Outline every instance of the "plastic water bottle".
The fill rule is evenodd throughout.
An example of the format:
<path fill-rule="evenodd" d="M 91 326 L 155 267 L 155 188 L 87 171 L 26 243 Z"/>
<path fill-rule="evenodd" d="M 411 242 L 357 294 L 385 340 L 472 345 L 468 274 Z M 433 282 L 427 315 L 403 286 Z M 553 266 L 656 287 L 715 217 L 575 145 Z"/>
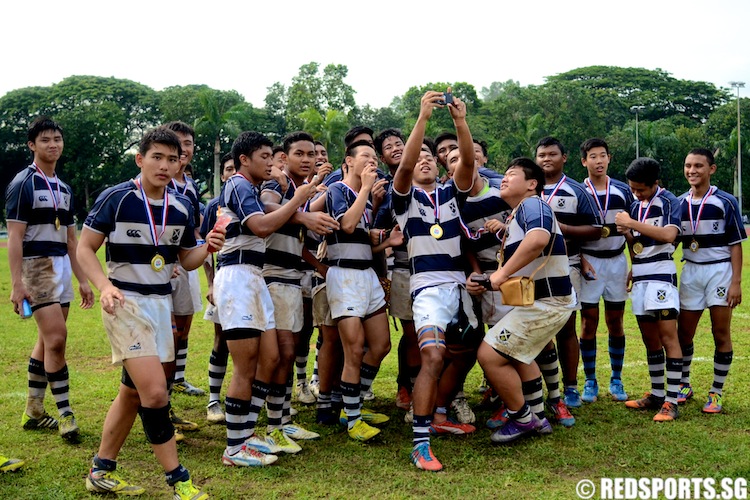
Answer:
<path fill-rule="evenodd" d="M 27 319 L 31 317 L 33 313 L 32 314 L 32 309 L 30 304 L 28 300 L 27 299 L 23 299 L 22 303 L 21 318 L 23 319 Z"/>

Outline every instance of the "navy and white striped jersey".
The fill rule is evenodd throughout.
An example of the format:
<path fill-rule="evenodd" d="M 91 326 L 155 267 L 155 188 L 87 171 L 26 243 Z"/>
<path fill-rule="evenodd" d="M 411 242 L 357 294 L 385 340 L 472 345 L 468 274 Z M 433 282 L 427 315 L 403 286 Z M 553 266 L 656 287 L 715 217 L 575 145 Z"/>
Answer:
<path fill-rule="evenodd" d="M 200 227 L 199 233 L 204 240 L 211 230 L 215 224 L 217 219 L 217 210 L 219 206 L 220 197 L 217 197 L 210 200 L 203 211 L 203 220 Z"/>
<path fill-rule="evenodd" d="M 739 212 L 739 206 L 736 198 L 730 194 L 712 186 L 710 195 L 706 197 L 703 209 L 699 216 L 701 198 L 691 199 L 689 190 L 679 198 L 681 205 L 681 220 L 683 257 L 686 261 L 698 264 L 710 264 L 730 261 L 730 246 L 740 243 L 748 237 Z M 698 250 L 694 252 L 690 250 L 690 244 L 694 239 L 698 244 Z M 697 224 L 696 231 L 693 230 L 693 224 Z M 691 214 L 693 223 L 691 225 Z"/>
<path fill-rule="evenodd" d="M 265 238 L 266 252 L 263 275 L 267 283 L 280 282 L 299 285 L 302 276 L 301 265 L 302 261 L 301 257 L 307 230 L 302 224 L 295 224 L 287 222 L 274 233 Z M 261 188 L 261 195 L 265 192 L 273 192 L 278 196 L 280 205 L 286 205 L 293 197 L 297 188 L 294 183 L 287 175 L 288 188 L 285 193 L 280 184 L 274 180 L 264 182 Z"/>
<path fill-rule="evenodd" d="M 594 226 L 601 227 L 602 223 L 592 197 L 586 190 L 583 185 L 566 176 L 565 180 L 560 184 L 557 192 L 553 194 L 556 184 L 548 184 L 544 186 L 544 198 L 553 210 L 559 223 L 574 226 Z M 579 266 L 581 247 L 584 242 L 566 237 L 566 241 L 570 265 Z"/>
<path fill-rule="evenodd" d="M 600 207 L 605 211 L 603 224 L 609 229 L 609 236 L 595 241 L 587 241 L 582 244 L 582 253 L 600 258 L 611 258 L 619 255 L 624 251 L 626 242 L 624 235 L 617 232 L 615 221 L 616 214 L 623 211 L 629 212 L 630 207 L 635 200 L 630 187 L 624 182 L 610 178 L 609 193 L 609 201 L 607 205 L 607 190 L 598 190 L 594 193 L 587 182 L 588 178 L 583 183 L 588 193 L 598 198 Z M 595 203 L 594 207 L 598 212 L 599 208 Z"/>
<path fill-rule="evenodd" d="M 552 254 L 547 263 L 534 277 L 536 300 L 544 299 L 552 297 L 569 297 L 572 293 L 572 284 L 569 275 L 570 271 L 564 238 L 556 218 L 550 206 L 537 196 L 531 196 L 521 202 L 515 215 L 511 220 L 506 230 L 507 235 L 503 252 L 503 263 L 510 259 L 516 251 L 526 235 L 530 232 L 539 230 L 544 231 L 550 235 L 550 241 L 536 258 L 524 267 L 511 276 L 529 276 L 543 264 L 551 250 Z"/>
<path fill-rule="evenodd" d="M 194 221 L 194 227 L 200 227 L 201 209 L 197 183 L 190 177 L 184 176 L 184 182 L 173 179 L 171 183 L 167 186 L 171 189 L 173 189 L 177 192 L 186 196 L 190 199 L 192 206 Z"/>
<path fill-rule="evenodd" d="M 373 205 L 368 198 L 365 209 L 353 233 L 348 235 L 343 229 L 336 230 L 326 236 L 327 248 L 327 265 L 346 268 L 365 269 L 372 267 L 372 248 L 370 242 L 369 231 L 371 227 L 373 212 Z M 331 184 L 328 188 L 326 195 L 326 210 L 329 215 L 339 222 L 357 198 L 358 194 L 342 181 Z"/>
<path fill-rule="evenodd" d="M 505 222 L 511 211 L 510 207 L 501 197 L 499 188 L 493 186 L 488 178 L 485 182 L 485 187 L 478 195 L 468 197 L 461 210 L 462 218 L 475 236 L 481 229 L 483 233 L 476 239 L 468 239 L 469 249 L 476 255 L 483 272 L 496 270 L 498 266 L 496 253 L 500 250 L 501 240 L 495 233 L 483 232 L 484 224 L 490 219 L 494 219 Z"/>
<path fill-rule="evenodd" d="M 395 213 L 393 210 L 393 188 L 391 183 L 388 187 L 381 207 L 375 217 L 374 225 L 375 229 L 392 230 L 397 224 Z M 392 247 L 393 254 L 389 261 L 392 259 L 393 268 L 402 269 L 409 269 L 409 264 L 408 253 L 406 243 L 396 247 Z"/>
<path fill-rule="evenodd" d="M 168 208 L 166 226 L 162 233 L 163 200 L 149 200 L 158 238 L 158 250 L 154 245 L 147 213 L 140 190 L 134 181 L 130 180 L 109 188 L 102 192 L 97 199 L 85 222 L 86 227 L 106 237 L 106 259 L 109 279 L 114 285 L 122 290 L 148 295 L 169 295 L 171 291 L 170 279 L 180 249 L 191 249 L 197 247 L 194 232 L 192 205 L 188 198 L 168 189 Z M 154 271 L 151 266 L 151 260 L 157 253 L 164 257 L 165 265 L 161 271 Z"/>
<path fill-rule="evenodd" d="M 250 217 L 264 214 L 264 208 L 257 189 L 247 178 L 240 174 L 235 174 L 227 180 L 222 189 L 219 204 L 224 212 L 231 217 L 227 230 L 225 243 L 218 256 L 218 263 L 220 267 L 230 265 L 247 264 L 263 269 L 265 254 L 265 244 L 264 239 L 257 236 L 247 227 L 246 222 Z"/>
<path fill-rule="evenodd" d="M 675 250 L 675 244 L 658 242 L 653 239 L 643 235 L 637 231 L 632 231 L 636 243 L 640 242 L 644 247 L 641 253 L 633 256 L 632 263 L 632 273 L 633 281 L 659 281 L 671 283 L 677 287 L 677 277 L 673 254 Z M 642 221 L 647 224 L 659 227 L 666 227 L 673 226 L 680 230 L 681 226 L 681 203 L 671 192 L 659 187 L 650 204 L 646 202 L 634 201 L 630 208 L 630 215 L 632 219 L 639 220 L 639 214 L 646 219 Z M 648 213 L 645 212 L 648 205 Z"/>
<path fill-rule="evenodd" d="M 31 164 L 17 174 L 6 189 L 6 221 L 19 222 L 27 225 L 22 244 L 24 258 L 67 255 L 67 227 L 74 224 L 72 191 L 69 186 L 57 177 L 44 179 L 43 175 Z M 55 222 L 58 217 L 61 228 L 57 230 Z M 57 212 L 54 208 L 57 199 Z"/>
<path fill-rule="evenodd" d="M 398 223 L 402 229 L 407 246 L 411 273 L 410 292 L 413 293 L 423 288 L 446 283 L 465 283 L 464 262 L 461 249 L 461 240 L 464 230 L 460 214 L 461 198 L 465 199 L 466 193 L 459 192 L 454 183 L 443 186 L 437 186 L 435 191 L 429 194 L 423 190 L 412 186 L 408 193 L 399 193 L 393 189 L 393 209 Z M 443 233 L 439 239 L 432 236 L 429 229 L 438 223 Z"/>

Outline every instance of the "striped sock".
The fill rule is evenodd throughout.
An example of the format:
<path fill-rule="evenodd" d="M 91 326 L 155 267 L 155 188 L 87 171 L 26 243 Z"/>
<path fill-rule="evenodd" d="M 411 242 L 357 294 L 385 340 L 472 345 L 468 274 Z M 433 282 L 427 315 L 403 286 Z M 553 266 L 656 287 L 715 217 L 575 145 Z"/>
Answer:
<path fill-rule="evenodd" d="M 240 451 L 246 439 L 252 435 L 248 432 L 247 425 L 246 426 L 251 406 L 251 401 L 237 399 L 227 396 L 225 400 L 226 427 L 227 429 L 227 447 L 230 454 L 235 454 Z"/>
<path fill-rule="evenodd" d="M 432 415 L 414 415 L 412 428 L 413 430 L 413 443 L 415 446 L 423 442 L 430 442 L 430 436 L 429 430 L 432 420 Z"/>
<path fill-rule="evenodd" d="M 322 346 L 322 335 L 319 330 L 316 343 L 315 356 L 314 366 L 311 381 L 315 382 L 319 382 L 318 358 L 320 349 Z"/>
<path fill-rule="evenodd" d="M 560 392 L 559 385 L 560 381 L 559 374 L 559 364 L 556 350 L 553 346 L 552 350 L 544 350 L 536 359 L 548 391 L 548 399 L 551 404 L 556 404 L 560 398 Z"/>
<path fill-rule="evenodd" d="M 677 398 L 680 388 L 680 376 L 682 372 L 683 364 L 682 358 L 666 358 L 666 367 L 667 389 L 665 401 L 677 404 Z"/>
<path fill-rule="evenodd" d="M 317 401 L 316 406 L 317 410 L 328 410 L 332 409 L 332 405 L 331 394 L 330 392 L 320 392 Z"/>
<path fill-rule="evenodd" d="M 252 394 L 250 402 L 250 407 L 248 413 L 249 417 L 246 421 L 246 427 L 249 431 L 248 436 L 251 436 L 254 432 L 260 413 L 264 403 L 268 397 L 270 390 L 270 385 L 267 383 L 256 379 L 252 385 Z"/>
<path fill-rule="evenodd" d="M 308 357 L 307 355 L 303 356 L 296 356 L 295 359 L 296 377 L 298 383 L 307 383 L 307 375 L 306 373 Z"/>
<path fill-rule="evenodd" d="M 28 371 L 28 393 L 29 397 L 33 397 L 43 399 L 46 391 L 48 381 L 44 366 L 42 361 L 33 358 L 29 358 Z"/>
<path fill-rule="evenodd" d="M 621 380 L 622 370 L 624 362 L 626 339 L 624 335 L 622 336 L 610 336 L 608 342 L 608 347 L 612 374 L 611 375 L 611 380 Z"/>
<path fill-rule="evenodd" d="M 522 389 L 524 396 L 524 398 L 530 409 L 540 420 L 545 418 L 544 402 L 542 380 L 541 376 L 529 381 L 522 382 Z"/>
<path fill-rule="evenodd" d="M 658 398 L 665 398 L 665 381 L 664 377 L 665 373 L 665 354 L 663 349 L 658 349 L 660 350 L 647 351 L 647 359 L 651 384 L 651 394 Z"/>
<path fill-rule="evenodd" d="M 282 411 L 282 425 L 290 424 L 291 420 L 291 402 L 293 390 L 294 378 L 290 372 L 285 388 L 285 394 Z"/>
<path fill-rule="evenodd" d="M 361 365 L 360 376 L 360 389 L 362 396 L 369 391 L 376 376 L 379 370 L 379 367 L 374 366 L 367 364 L 363 362 Z"/>
<path fill-rule="evenodd" d="M 682 352 L 683 356 L 683 362 L 680 383 L 686 385 L 690 384 L 690 379 L 691 365 L 694 353 L 694 345 L 695 344 L 691 343 L 686 345 L 681 345 Z"/>
<path fill-rule="evenodd" d="M 344 405 L 344 411 L 347 417 L 348 426 L 349 430 L 353 427 L 357 420 L 361 418 L 361 397 L 360 384 L 341 381 L 341 387 Z"/>
<path fill-rule="evenodd" d="M 185 378 L 185 371 L 187 358 L 188 348 L 188 339 L 179 339 L 177 342 L 177 349 L 175 362 L 176 364 L 175 369 L 174 382 L 177 383 L 184 382 Z"/>
<path fill-rule="evenodd" d="M 714 355 L 714 377 L 711 392 L 712 392 L 722 395 L 723 387 L 733 359 L 733 351 L 725 352 L 720 352 L 716 351 Z"/>
<path fill-rule="evenodd" d="M 67 364 L 60 370 L 53 373 L 47 373 L 47 378 L 49 382 L 50 388 L 55 400 L 60 416 L 63 416 L 68 413 L 72 412 L 69 400 L 69 374 Z"/>
<path fill-rule="evenodd" d="M 532 413 L 530 407 L 526 402 L 522 408 L 515 412 L 509 410 L 508 414 L 510 418 L 522 424 L 527 424 L 531 422 L 532 418 Z"/>
<path fill-rule="evenodd" d="M 582 362 L 586 380 L 596 380 L 596 358 L 597 352 L 596 339 L 580 339 L 580 349 Z"/>
<path fill-rule="evenodd" d="M 269 432 L 273 430 L 281 428 L 282 424 L 282 412 L 286 389 L 285 385 L 279 384 L 272 384 L 267 398 L 267 402 L 266 406 L 268 419 L 268 428 Z"/>
<path fill-rule="evenodd" d="M 209 360 L 208 374 L 209 386 L 209 403 L 220 401 L 221 388 L 225 377 L 228 361 L 229 352 L 219 352 L 212 350 Z"/>

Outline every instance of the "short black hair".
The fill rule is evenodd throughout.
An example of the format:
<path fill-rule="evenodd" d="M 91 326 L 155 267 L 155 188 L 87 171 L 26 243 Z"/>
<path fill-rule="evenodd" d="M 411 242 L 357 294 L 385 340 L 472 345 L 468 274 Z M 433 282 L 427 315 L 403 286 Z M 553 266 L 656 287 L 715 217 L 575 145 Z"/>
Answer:
<path fill-rule="evenodd" d="M 189 125 L 181 121 L 171 121 L 164 126 L 175 132 L 190 136 L 194 141 L 195 137 L 195 133 L 193 128 Z"/>
<path fill-rule="evenodd" d="M 354 157 L 358 148 L 362 146 L 366 146 L 370 148 L 374 149 L 374 146 L 369 142 L 365 140 L 359 140 L 349 145 L 346 150 L 345 156 L 349 157 L 350 156 Z"/>
<path fill-rule="evenodd" d="M 522 169 L 526 180 L 536 180 L 537 182 L 536 191 L 537 195 L 541 195 L 543 191 L 545 183 L 545 177 L 543 169 L 536 164 L 532 159 L 525 157 L 519 157 L 512 160 L 506 168 L 506 174 L 509 169 L 518 168 Z"/>
<path fill-rule="evenodd" d="M 437 147 L 442 142 L 446 140 L 450 140 L 457 141 L 457 136 L 455 133 L 449 132 L 444 132 L 436 136 L 436 137 L 434 141 L 435 146 Z"/>
<path fill-rule="evenodd" d="M 482 150 L 483 156 L 487 157 L 488 155 L 488 149 L 487 144 L 485 141 L 475 138 L 473 138 L 473 143 L 478 145 L 480 146 Z"/>
<path fill-rule="evenodd" d="M 139 153 L 145 156 L 151 148 L 153 144 L 161 144 L 176 150 L 179 157 L 182 153 L 182 149 L 179 137 L 177 136 L 175 132 L 165 126 L 161 126 L 150 130 L 144 135 L 139 144 Z"/>
<path fill-rule="evenodd" d="M 220 163 L 222 167 L 228 161 L 233 159 L 231 151 L 229 152 L 224 154 L 221 158 Z"/>
<path fill-rule="evenodd" d="M 298 131 L 290 133 L 284 137 L 282 145 L 283 147 L 283 151 L 288 154 L 291 147 L 295 142 L 303 141 L 308 142 L 315 143 L 315 141 L 311 134 L 303 131 Z"/>
<path fill-rule="evenodd" d="M 398 137 L 403 142 L 405 142 L 402 132 L 400 130 L 393 128 L 389 128 L 382 131 L 375 137 L 374 142 L 375 149 L 378 155 L 382 155 L 382 146 L 384 141 L 389 137 Z"/>
<path fill-rule="evenodd" d="M 608 145 L 603 139 L 597 138 L 592 138 L 583 142 L 580 147 L 581 158 L 584 159 L 586 158 L 588 153 L 591 149 L 599 147 L 603 147 L 608 155 L 610 153 Z"/>
<path fill-rule="evenodd" d="M 272 148 L 272 154 L 275 156 L 277 153 L 284 152 L 284 149 L 282 145 L 274 145 Z"/>
<path fill-rule="evenodd" d="M 534 151 L 535 155 L 537 150 L 541 147 L 546 147 L 557 146 L 559 149 L 562 155 L 566 155 L 566 151 L 562 143 L 557 139 L 553 137 L 548 136 L 539 140 L 536 145 Z"/>
<path fill-rule="evenodd" d="M 256 151 L 266 146 L 273 149 L 273 142 L 266 136 L 258 132 L 252 131 L 244 131 L 235 140 L 232 146 L 232 156 L 234 160 L 235 167 L 237 168 L 241 165 L 240 156 L 243 155 L 249 157 Z"/>
<path fill-rule="evenodd" d="M 34 143 L 38 135 L 47 130 L 51 130 L 56 131 L 63 135 L 63 129 L 59 124 L 47 116 L 39 116 L 29 125 L 28 132 L 28 141 Z"/>
<path fill-rule="evenodd" d="M 348 148 L 355 137 L 363 133 L 367 134 L 372 138 L 374 133 L 372 129 L 366 126 L 359 125 L 351 128 L 346 132 L 344 139 L 345 146 Z"/>
<path fill-rule="evenodd" d="M 436 154 L 436 147 L 434 141 L 427 137 L 424 137 L 422 143 L 428 147 L 432 155 L 435 156 Z"/>
<path fill-rule="evenodd" d="M 706 148 L 694 148 L 689 151 L 688 155 L 689 154 L 696 155 L 700 155 L 704 156 L 708 160 L 709 166 L 715 164 L 715 160 L 713 152 Z"/>
<path fill-rule="evenodd" d="M 639 157 L 632 161 L 625 173 L 627 180 L 635 182 L 641 183 L 647 186 L 653 186 L 660 177 L 660 163 L 654 159 L 646 157 Z"/>

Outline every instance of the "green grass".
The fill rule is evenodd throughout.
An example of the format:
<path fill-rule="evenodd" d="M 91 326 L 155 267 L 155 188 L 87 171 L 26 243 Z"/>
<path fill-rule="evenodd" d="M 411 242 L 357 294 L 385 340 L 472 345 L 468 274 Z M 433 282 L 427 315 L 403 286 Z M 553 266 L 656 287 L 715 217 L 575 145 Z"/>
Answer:
<path fill-rule="evenodd" d="M 299 406 L 298 422 L 323 434 L 319 441 L 301 443 L 305 450 L 296 456 L 283 456 L 275 465 L 262 469 L 227 468 L 219 462 L 225 443 L 225 428 L 205 425 L 179 446 L 181 460 L 190 470 L 194 480 L 216 498 L 382 498 L 496 498 L 576 498 L 575 487 L 578 480 L 605 477 L 746 477 L 750 469 L 748 416 L 750 410 L 748 356 L 748 307 L 745 303 L 734 312 L 734 362 L 725 387 L 725 414 L 704 416 L 700 411 L 712 379 L 713 344 L 706 314 L 700 324 L 693 363 L 693 384 L 697 396 L 681 409 L 681 418 L 673 424 L 652 423 L 653 412 L 635 413 L 605 397 L 574 412 L 578 422 L 571 430 L 556 426 L 552 436 L 531 439 L 506 447 L 493 446 L 483 423 L 490 414 L 478 412 L 478 432 L 468 437 L 434 439 L 433 448 L 446 469 L 438 475 L 419 471 L 409 464 L 411 428 L 402 421 L 403 412 L 394 408 L 396 361 L 393 352 L 387 359 L 373 387 L 378 399 L 370 406 L 392 417 L 373 444 L 354 443 L 340 430 L 314 425 L 314 408 Z M 87 498 L 83 482 L 92 456 L 98 447 L 103 419 L 117 389 L 120 373 L 110 365 L 110 348 L 101 323 L 98 303 L 90 312 L 71 307 L 67 355 L 71 376 L 71 401 L 83 434 L 80 445 L 65 444 L 55 433 L 22 430 L 19 422 L 26 398 L 26 373 L 28 357 L 36 338 L 35 322 L 19 320 L 8 302 L 0 309 L 2 385 L 0 392 L 0 452 L 27 460 L 27 466 L 17 473 L 0 475 L 0 490 L 4 498 L 64 499 Z M 128 479 L 147 487 L 147 497 L 163 498 L 170 493 L 145 438 L 138 420 L 119 458 L 119 471 Z M 627 348 L 623 378 L 629 394 L 638 396 L 649 389 L 645 353 L 634 318 L 626 313 Z M 192 329 L 187 374 L 190 381 L 206 388 L 206 372 L 213 334 L 212 326 L 197 314 Z M 172 404 L 182 416 L 205 424 L 205 398 L 176 395 Z M 599 379 L 604 393 L 609 375 L 603 325 L 599 335 Z M 0 249 L 0 296 L 9 297 L 10 288 L 6 249 Z M 473 403 L 478 403 L 479 368 L 474 367 L 465 386 Z M 745 279 L 744 293 L 746 301 L 750 301 L 750 288 Z M 46 408 L 56 414 L 49 392 Z M 394 347 L 401 333 L 393 332 Z"/>

